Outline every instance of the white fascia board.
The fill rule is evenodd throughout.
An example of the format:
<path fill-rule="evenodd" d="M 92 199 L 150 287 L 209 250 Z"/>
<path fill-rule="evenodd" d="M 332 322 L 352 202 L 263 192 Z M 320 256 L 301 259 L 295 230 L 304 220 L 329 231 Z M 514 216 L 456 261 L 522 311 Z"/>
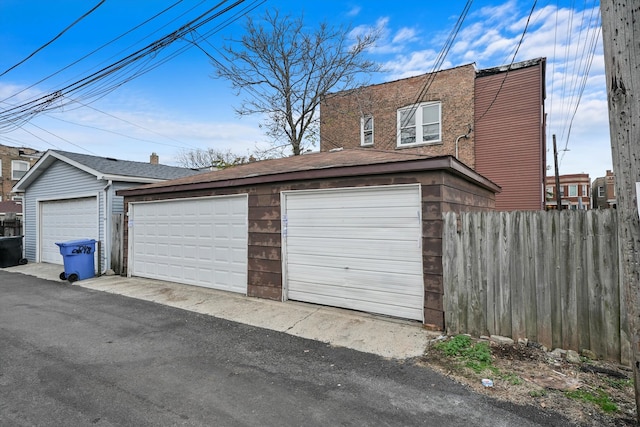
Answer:
<path fill-rule="evenodd" d="M 98 180 L 108 180 L 120 182 L 125 182 L 148 183 L 152 183 L 163 182 L 167 179 L 161 179 L 141 177 L 137 177 L 122 175 L 97 175 Z"/>
<path fill-rule="evenodd" d="M 94 176 L 98 176 L 99 172 L 95 170 L 68 158 L 54 151 L 47 151 L 36 163 L 15 185 L 12 190 L 14 192 L 24 192 L 31 183 L 36 178 L 53 163 L 55 159 L 62 161 L 69 164 Z"/>

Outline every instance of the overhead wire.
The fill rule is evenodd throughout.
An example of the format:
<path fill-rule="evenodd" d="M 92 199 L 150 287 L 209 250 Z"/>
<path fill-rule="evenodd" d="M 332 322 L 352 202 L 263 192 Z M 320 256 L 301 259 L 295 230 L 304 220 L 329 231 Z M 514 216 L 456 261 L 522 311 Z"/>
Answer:
<path fill-rule="evenodd" d="M 110 65 L 86 77 L 53 92 L 22 104 L 7 109 L 0 113 L 0 131 L 5 131 L 13 125 L 12 119 L 27 121 L 37 114 L 59 108 L 65 105 L 65 99 L 73 99 L 68 96 L 73 93 L 80 93 L 84 89 L 117 73 L 120 80 L 113 81 L 108 85 L 98 89 L 94 87 L 89 94 L 93 97 L 111 92 L 120 86 L 162 64 L 191 46 L 181 50 L 173 55 L 142 67 L 128 76 L 123 70 L 131 71 L 126 68 L 143 59 L 150 59 L 149 57 L 156 54 L 178 40 L 182 39 L 186 34 L 203 26 L 233 9 L 245 0 L 238 0 L 221 10 L 217 10 L 224 2 L 219 3 L 175 31 Z"/>
<path fill-rule="evenodd" d="M 30 89 L 59 74 L 93 55 L 131 33 L 159 17 L 179 4 L 184 0 L 179 0 L 166 8 L 111 40 L 107 42 L 64 67 L 26 87 L 6 98 L 0 101 L 1 103 L 5 103 L 8 100 Z M 157 30 L 152 33 L 153 35 Z"/>
<path fill-rule="evenodd" d="M 10 67 L 1 73 L 0 72 L 0 77 L 5 75 L 14 69 L 18 67 L 30 59 L 34 56 L 39 52 L 44 49 L 58 39 L 65 33 L 70 29 L 92 13 L 100 7 L 107 0 L 99 0 L 101 1 L 88 11 L 82 15 L 60 32 L 56 36 L 39 47 L 31 53 L 26 57 L 14 65 Z"/>
<path fill-rule="evenodd" d="M 530 22 L 532 16 L 534 11 L 537 4 L 537 0 L 534 0 L 532 7 L 527 18 L 526 24 L 516 48 L 510 63 L 506 71 L 498 89 L 496 92 L 494 97 L 487 108 L 482 114 L 476 121 L 477 122 L 483 119 L 488 112 L 494 105 L 499 95 L 502 90 L 507 79 L 509 73 L 514 63 L 518 53 L 528 29 Z"/>
<path fill-rule="evenodd" d="M 448 36 L 436 59 L 431 72 L 427 74 L 425 82 L 415 98 L 415 101 L 412 105 L 409 113 L 401 123 L 397 130 L 396 139 L 400 138 L 402 128 L 404 128 L 415 115 L 418 108 L 418 103 L 423 100 L 436 77 L 450 50 L 471 7 L 473 0 L 467 0 L 467 1 L 454 26 Z"/>

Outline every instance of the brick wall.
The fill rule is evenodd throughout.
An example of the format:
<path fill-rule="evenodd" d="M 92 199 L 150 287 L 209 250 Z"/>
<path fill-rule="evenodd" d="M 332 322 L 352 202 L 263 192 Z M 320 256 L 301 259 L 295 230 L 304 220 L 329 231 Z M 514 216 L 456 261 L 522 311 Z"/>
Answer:
<path fill-rule="evenodd" d="M 12 180 L 12 160 L 28 161 L 32 167 L 39 157 L 29 157 L 29 154 L 39 154 L 37 151 L 29 148 L 15 147 L 0 145 L 0 154 L 1 176 L 0 195 L 2 201 L 11 200 L 12 195 L 11 190 L 18 180 Z"/>
<path fill-rule="evenodd" d="M 329 95 L 322 101 L 320 109 L 320 151 L 327 151 L 334 148 L 355 148 L 360 147 L 361 116 L 372 115 L 374 119 L 374 143 L 371 149 L 386 150 L 397 150 L 434 156 L 455 155 L 455 141 L 457 137 L 467 133 L 469 125 L 473 125 L 474 111 L 474 89 L 475 69 L 473 65 L 466 65 L 432 74 L 428 74 Z M 397 109 L 426 101 L 441 101 L 442 139 L 440 143 L 423 145 L 415 147 L 397 147 Z M 475 167 L 473 132 L 468 139 L 461 139 L 459 146 L 459 160 L 471 168 Z M 426 94 L 420 95 L 425 85 L 429 85 Z"/>

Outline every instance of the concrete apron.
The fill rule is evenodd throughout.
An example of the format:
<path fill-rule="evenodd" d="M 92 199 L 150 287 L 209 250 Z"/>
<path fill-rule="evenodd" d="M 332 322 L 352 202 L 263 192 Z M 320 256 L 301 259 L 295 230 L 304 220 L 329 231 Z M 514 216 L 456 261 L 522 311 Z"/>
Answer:
<path fill-rule="evenodd" d="M 135 277 L 102 276 L 75 282 L 72 285 L 149 301 L 245 324 L 277 331 L 338 346 L 375 354 L 388 358 L 405 359 L 422 355 L 429 341 L 437 337 L 439 333 L 426 330 L 419 323 L 358 312 L 291 301 L 281 302 L 250 297 L 228 292 L 170 282 Z M 30 263 L 25 265 L 3 268 L 4 271 L 29 275 L 60 282 L 59 276 L 63 266 L 44 263 Z"/>

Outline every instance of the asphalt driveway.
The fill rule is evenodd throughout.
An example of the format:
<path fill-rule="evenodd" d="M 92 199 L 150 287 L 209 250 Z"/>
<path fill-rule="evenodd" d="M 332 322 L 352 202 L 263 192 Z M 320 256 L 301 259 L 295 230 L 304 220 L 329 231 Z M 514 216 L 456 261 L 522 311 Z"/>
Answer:
<path fill-rule="evenodd" d="M 144 301 L 0 270 L 0 425 L 129 426 L 191 425 L 198 426 L 411 426 L 513 426 L 568 425 L 567 421 L 533 408 L 510 405 L 478 395 L 430 370 L 415 365 L 411 360 L 399 361 L 343 348 L 335 348 L 323 343 Z"/>

